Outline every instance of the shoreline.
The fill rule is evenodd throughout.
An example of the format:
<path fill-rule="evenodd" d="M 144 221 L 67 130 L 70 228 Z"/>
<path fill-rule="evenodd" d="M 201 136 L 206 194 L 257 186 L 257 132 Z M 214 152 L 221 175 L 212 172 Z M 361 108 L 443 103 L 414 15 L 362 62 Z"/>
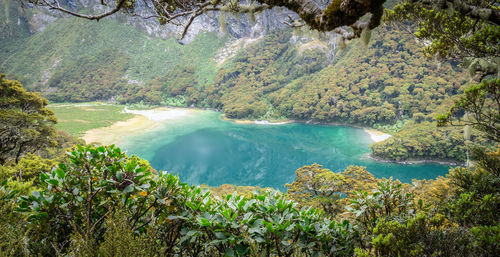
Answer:
<path fill-rule="evenodd" d="M 374 129 L 364 128 L 363 128 L 366 133 L 370 135 L 371 139 L 376 143 L 384 141 L 389 138 L 393 136 L 391 135 Z"/>
<path fill-rule="evenodd" d="M 162 107 L 146 110 L 129 110 L 126 106 L 122 112 L 134 114 L 135 116 L 127 120 L 116 122 L 109 126 L 97 128 L 86 131 L 84 135 L 81 138 L 88 144 L 92 143 L 111 144 L 118 144 L 124 141 L 128 137 L 134 134 L 142 132 L 154 130 L 163 123 L 187 116 L 197 110 L 185 108 L 176 108 Z"/>
<path fill-rule="evenodd" d="M 294 120 L 273 121 L 266 120 L 262 120 L 242 119 L 235 119 L 226 117 L 226 116 L 223 112 L 219 111 L 216 111 L 221 113 L 221 119 L 225 121 L 232 122 L 238 124 L 247 124 L 266 125 L 283 125 L 287 124 L 296 123 L 296 121 Z"/>
<path fill-rule="evenodd" d="M 464 167 L 466 163 L 462 163 L 457 161 L 435 160 L 431 159 L 417 160 L 412 160 L 398 161 L 386 159 L 381 158 L 372 156 L 372 154 L 366 154 L 365 157 L 374 161 L 386 163 L 392 163 L 406 165 L 427 164 L 435 164 L 452 166 L 457 167 Z"/>
<path fill-rule="evenodd" d="M 311 124 L 318 125 L 339 126 L 343 126 L 359 128 L 364 130 L 370 137 L 373 143 L 381 142 L 393 136 L 383 132 L 372 128 L 355 125 L 345 123 L 329 122 L 317 122 L 310 120 L 289 120 L 279 121 L 259 120 L 241 119 L 237 119 L 227 118 L 224 113 L 220 112 L 222 113 L 221 118 L 222 120 L 236 123 L 237 124 L 246 124 L 269 125 L 282 125 L 296 123 Z"/>
<path fill-rule="evenodd" d="M 162 122 L 168 120 L 176 119 L 177 118 L 182 117 L 195 110 L 193 109 L 181 108 L 161 107 L 145 110 L 129 110 L 127 106 L 125 106 L 123 111 L 124 113 L 128 113 L 136 115 L 140 115 L 145 117 L 150 120 L 158 122 Z"/>
<path fill-rule="evenodd" d="M 199 108 L 165 107 L 158 107 L 150 109 L 140 110 L 132 110 L 125 106 L 122 112 L 136 115 L 128 120 L 116 122 L 109 126 L 97 128 L 86 131 L 82 138 L 87 144 L 92 143 L 110 144 L 111 143 L 117 144 L 123 141 L 127 137 L 135 133 L 153 130 L 166 121 L 173 120 L 183 117 L 193 112 L 207 110 Z M 383 141 L 392 136 L 388 134 L 371 128 L 351 124 L 332 122 L 318 122 L 310 120 L 288 120 L 278 121 L 242 119 L 237 119 L 227 118 L 224 113 L 216 110 L 211 110 L 221 113 L 221 119 L 225 121 L 241 124 L 270 125 L 282 125 L 296 123 L 335 126 L 345 126 L 363 129 L 374 143 Z"/>

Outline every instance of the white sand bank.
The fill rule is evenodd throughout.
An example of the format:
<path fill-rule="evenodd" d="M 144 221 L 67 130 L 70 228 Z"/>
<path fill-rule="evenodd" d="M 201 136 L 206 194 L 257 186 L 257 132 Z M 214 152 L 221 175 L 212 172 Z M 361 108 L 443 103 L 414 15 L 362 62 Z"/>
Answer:
<path fill-rule="evenodd" d="M 364 131 L 368 134 L 370 135 L 371 139 L 375 142 L 380 142 L 385 140 L 391 137 L 391 135 L 389 134 L 384 133 L 380 131 L 372 129 L 366 129 L 365 127 Z"/>
<path fill-rule="evenodd" d="M 165 108 L 163 107 L 150 110 L 129 110 L 126 106 L 123 111 L 127 113 L 135 114 L 136 116 L 128 120 L 116 122 L 110 126 L 98 128 L 87 131 L 82 138 L 87 143 L 118 144 L 131 135 L 151 130 L 157 127 L 162 123 L 174 120 L 179 118 L 184 117 L 194 111 L 189 109 L 171 108 Z"/>
<path fill-rule="evenodd" d="M 292 121 L 276 122 L 272 122 L 265 120 L 255 120 L 254 123 L 260 125 L 282 125 L 291 123 Z"/>
<path fill-rule="evenodd" d="M 192 111 L 192 110 L 187 109 L 167 108 L 158 108 L 150 110 L 130 110 L 126 107 L 125 106 L 124 111 L 125 113 L 129 113 L 137 115 L 141 115 L 145 117 L 150 120 L 160 122 L 164 121 L 181 117 L 187 115 L 188 113 Z"/>

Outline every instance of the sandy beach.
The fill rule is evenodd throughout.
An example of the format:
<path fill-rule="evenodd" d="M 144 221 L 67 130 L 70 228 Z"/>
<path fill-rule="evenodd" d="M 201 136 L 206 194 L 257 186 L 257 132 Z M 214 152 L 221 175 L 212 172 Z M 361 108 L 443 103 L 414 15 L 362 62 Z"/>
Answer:
<path fill-rule="evenodd" d="M 380 142 L 385 140 L 391 137 L 391 135 L 389 134 L 387 134 L 377 130 L 364 128 L 364 131 L 368 134 L 370 135 L 371 139 L 375 142 Z"/>
<path fill-rule="evenodd" d="M 163 107 L 150 110 L 130 110 L 125 107 L 123 111 L 129 113 L 137 115 L 130 119 L 125 121 L 120 121 L 113 124 L 111 126 L 93 129 L 86 132 L 82 138 L 87 144 L 91 143 L 112 144 L 118 144 L 132 134 L 151 130 L 157 128 L 160 124 L 183 117 L 195 111 L 190 109 L 172 108 L 167 108 Z"/>
<path fill-rule="evenodd" d="M 125 106 L 124 111 L 125 113 L 129 113 L 143 116 L 152 121 L 161 122 L 174 119 L 185 116 L 186 115 L 193 111 L 193 110 L 189 109 L 175 108 L 169 108 L 163 107 L 157 108 L 150 110 L 130 110 L 126 107 Z"/>

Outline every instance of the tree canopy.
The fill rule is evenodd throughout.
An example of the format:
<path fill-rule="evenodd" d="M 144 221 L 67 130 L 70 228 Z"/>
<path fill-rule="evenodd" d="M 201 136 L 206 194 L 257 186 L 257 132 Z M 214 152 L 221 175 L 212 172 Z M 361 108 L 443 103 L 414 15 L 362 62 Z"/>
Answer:
<path fill-rule="evenodd" d="M 26 153 L 33 153 L 46 147 L 57 145 L 56 136 L 56 130 L 54 126 L 57 120 L 52 111 L 46 107 L 49 101 L 41 97 L 39 93 L 31 93 L 26 91 L 20 82 L 5 79 L 3 74 L 0 74 L 0 166 L 10 159 L 14 159 L 17 164 L 21 156 Z"/>

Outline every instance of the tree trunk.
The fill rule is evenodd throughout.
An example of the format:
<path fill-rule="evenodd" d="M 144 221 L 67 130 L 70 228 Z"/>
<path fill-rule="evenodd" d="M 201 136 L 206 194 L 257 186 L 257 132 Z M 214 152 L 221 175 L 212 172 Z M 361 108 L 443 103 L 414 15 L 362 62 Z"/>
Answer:
<path fill-rule="evenodd" d="M 22 142 L 20 145 L 18 150 L 16 154 L 15 163 L 18 164 L 20 156 L 22 152 L 23 148 L 27 142 Z"/>

